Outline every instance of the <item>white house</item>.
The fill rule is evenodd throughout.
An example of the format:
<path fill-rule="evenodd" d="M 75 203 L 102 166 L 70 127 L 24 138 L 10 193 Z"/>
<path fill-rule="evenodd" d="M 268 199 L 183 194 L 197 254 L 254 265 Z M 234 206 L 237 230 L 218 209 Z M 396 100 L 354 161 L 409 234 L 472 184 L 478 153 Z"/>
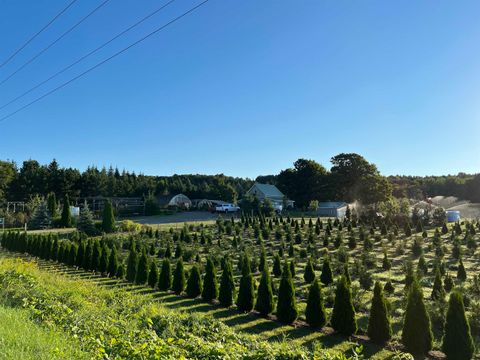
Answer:
<path fill-rule="evenodd" d="M 286 200 L 287 207 L 293 207 L 294 201 L 286 199 L 286 197 L 275 185 L 258 183 L 256 182 L 246 193 L 247 196 L 253 196 L 257 198 L 262 203 L 265 199 L 269 199 L 276 208 L 282 206 Z"/>

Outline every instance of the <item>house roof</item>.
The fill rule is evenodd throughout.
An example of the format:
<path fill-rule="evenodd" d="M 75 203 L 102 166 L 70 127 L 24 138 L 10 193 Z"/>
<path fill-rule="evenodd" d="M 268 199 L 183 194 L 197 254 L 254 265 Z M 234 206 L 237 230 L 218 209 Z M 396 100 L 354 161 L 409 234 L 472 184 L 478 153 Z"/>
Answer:
<path fill-rule="evenodd" d="M 330 201 L 328 202 L 319 202 L 318 207 L 320 209 L 329 209 L 327 208 L 333 209 L 337 209 L 342 208 L 347 206 L 347 203 L 343 202 L 336 202 Z"/>
<path fill-rule="evenodd" d="M 248 192 L 250 193 L 253 188 L 256 188 L 261 192 L 267 197 L 279 198 L 283 198 L 284 194 L 274 185 L 269 184 L 255 183 L 252 187 Z"/>

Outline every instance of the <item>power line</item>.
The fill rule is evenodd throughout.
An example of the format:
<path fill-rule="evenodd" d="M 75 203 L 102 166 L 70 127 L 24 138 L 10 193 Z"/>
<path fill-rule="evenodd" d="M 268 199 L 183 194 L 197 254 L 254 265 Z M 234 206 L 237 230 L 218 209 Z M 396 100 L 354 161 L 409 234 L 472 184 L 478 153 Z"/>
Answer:
<path fill-rule="evenodd" d="M 11 78 L 31 63 L 48 50 L 72 31 L 96 12 L 111 0 L 105 0 L 89 13 L 81 19 L 66 31 L 55 40 L 31 58 L 16 70 L 0 82 L 0 85 L 2 85 Z"/>
<path fill-rule="evenodd" d="M 193 12 L 208 2 L 210 0 L 205 0 L 198 4 L 182 14 L 173 19 L 167 23 L 158 28 L 126 47 L 102 61 L 93 66 L 71 79 L 67 81 L 39 97 L 16 110 L 5 116 L 0 118 L 0 122 L 2 122 L 34 104 L 52 94 L 56 92 L 80 78 L 125 52 L 135 46 L 146 40 L 152 36 L 166 28 L 179 20 Z"/>
<path fill-rule="evenodd" d="M 73 0 L 62 10 L 56 15 L 43 27 L 36 33 L 31 37 L 21 46 L 8 57 L 4 62 L 0 64 L 0 68 L 6 65 L 7 64 L 19 53 L 38 36 L 51 25 L 62 15 L 75 3 L 77 2 L 77 0 Z"/>
<path fill-rule="evenodd" d="M 6 103 L 0 106 L 0 110 L 1 110 L 15 102 L 48 82 L 71 68 L 87 58 L 100 50 L 139 25 L 158 13 L 171 4 L 177 0 L 170 0 L 165 4 L 152 12 L 113 37 L 109 40 L 91 51 L 78 59 L 74 62 L 52 75 L 48 78 Z"/>

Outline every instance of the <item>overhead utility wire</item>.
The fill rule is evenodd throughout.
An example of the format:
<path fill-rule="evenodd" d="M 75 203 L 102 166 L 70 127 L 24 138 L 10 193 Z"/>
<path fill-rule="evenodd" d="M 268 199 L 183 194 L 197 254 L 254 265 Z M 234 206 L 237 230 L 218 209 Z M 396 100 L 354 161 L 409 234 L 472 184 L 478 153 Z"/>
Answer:
<path fill-rule="evenodd" d="M 41 96 L 23 106 L 0 119 L 0 123 L 1 122 L 11 117 L 21 111 L 29 107 L 37 102 L 58 91 L 71 83 L 84 76 L 90 72 L 101 66 L 135 46 L 142 42 L 176 22 L 186 16 L 193 12 L 208 2 L 210 0 L 204 0 L 204 1 L 195 6 L 167 23 L 158 28 L 121 50 L 104 60 L 64 83 L 60 85 Z"/>
<path fill-rule="evenodd" d="M 0 64 L 0 68 L 6 65 L 7 64 L 19 53 L 38 36 L 57 20 L 60 16 L 64 14 L 73 4 L 77 2 L 77 0 L 73 0 L 62 10 L 56 15 L 43 27 L 36 33 L 31 37 L 22 45 L 9 56 L 4 62 Z"/>
<path fill-rule="evenodd" d="M 66 31 L 59 37 L 31 58 L 16 70 L 9 75 L 0 82 L 0 85 L 2 85 L 27 66 L 48 50 L 62 39 L 71 32 L 77 27 L 111 0 L 105 0 L 88 14 L 81 19 Z"/>
<path fill-rule="evenodd" d="M 135 23 L 106 42 L 94 49 L 77 60 L 49 77 L 23 93 L 6 103 L 0 106 L 0 110 L 1 110 L 15 102 L 48 82 L 71 68 L 95 53 L 111 43 L 112 42 L 125 34 L 133 29 L 153 16 L 158 13 L 169 5 L 177 0 L 170 0 L 170 1 L 141 19 Z"/>

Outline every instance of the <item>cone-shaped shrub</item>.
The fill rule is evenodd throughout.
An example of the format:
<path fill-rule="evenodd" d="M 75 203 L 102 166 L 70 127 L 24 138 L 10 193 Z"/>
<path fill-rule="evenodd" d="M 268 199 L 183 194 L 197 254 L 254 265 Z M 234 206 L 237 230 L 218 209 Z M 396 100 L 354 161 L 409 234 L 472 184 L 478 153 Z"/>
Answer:
<path fill-rule="evenodd" d="M 142 254 L 139 259 L 138 264 L 135 283 L 140 284 L 144 284 L 147 282 L 148 278 L 149 265 L 148 262 L 148 257 L 145 251 L 143 251 Z"/>
<path fill-rule="evenodd" d="M 308 259 L 305 269 L 304 274 L 304 279 L 306 283 L 310 284 L 315 278 L 315 274 L 314 269 L 312 264 L 311 259 Z"/>
<path fill-rule="evenodd" d="M 431 296 L 432 300 L 439 300 L 444 299 L 446 294 L 445 291 L 442 280 L 440 271 L 437 266 L 436 270 L 434 282 L 432 291 Z"/>
<path fill-rule="evenodd" d="M 458 292 L 454 292 L 450 295 L 449 304 L 446 316 L 445 328 L 442 346 L 442 350 L 447 356 L 448 360 L 467 360 L 472 358 L 474 353 L 474 347 L 469 324 L 466 318 L 462 295 Z"/>
<path fill-rule="evenodd" d="M 258 289 L 256 303 L 255 308 L 261 315 L 266 316 L 270 314 L 274 309 L 274 301 L 271 278 L 268 267 L 268 265 L 266 265 L 263 270 L 262 275 Z"/>
<path fill-rule="evenodd" d="M 95 271 L 99 270 L 100 266 L 101 253 L 101 249 L 100 245 L 98 241 L 94 241 L 93 246 L 92 254 L 92 258 L 91 262 L 90 269 Z"/>
<path fill-rule="evenodd" d="M 355 333 L 357 329 L 354 306 L 353 305 L 351 291 L 349 285 L 343 275 L 337 282 L 334 305 L 331 320 L 331 324 L 334 329 L 341 334 L 349 336 Z"/>
<path fill-rule="evenodd" d="M 280 277 L 282 273 L 281 263 L 281 259 L 279 255 L 280 254 L 276 254 L 274 260 L 273 269 L 273 273 L 275 277 Z"/>
<path fill-rule="evenodd" d="M 328 257 L 325 257 L 324 260 L 322 268 L 322 272 L 320 278 L 321 282 L 326 285 L 328 285 L 332 283 L 333 281 L 333 275 L 332 270 L 330 265 L 330 261 Z"/>
<path fill-rule="evenodd" d="M 462 260 L 460 260 L 459 265 L 457 271 L 457 279 L 463 282 L 467 279 L 467 276 L 465 268 Z"/>
<path fill-rule="evenodd" d="M 405 314 L 402 333 L 402 341 L 408 351 L 414 355 L 423 355 L 432 349 L 432 343 L 433 335 L 432 335 L 430 319 L 423 300 L 423 293 L 417 281 L 414 280 L 409 289 L 406 312 Z"/>
<path fill-rule="evenodd" d="M 379 344 L 383 344 L 391 338 L 392 334 L 391 323 L 387 305 L 386 300 L 384 296 L 381 284 L 377 281 L 375 284 L 373 297 L 371 307 L 367 333 L 370 338 L 372 342 Z"/>
<path fill-rule="evenodd" d="M 177 261 L 174 273 L 174 276 L 172 286 L 172 290 L 173 290 L 175 294 L 180 295 L 183 291 L 185 288 L 185 282 L 186 284 L 184 267 L 182 258 L 181 258 L 177 260 Z"/>
<path fill-rule="evenodd" d="M 123 279 L 125 276 L 125 267 L 123 263 L 122 263 L 118 266 L 117 271 L 117 272 L 115 276 L 120 279 Z"/>
<path fill-rule="evenodd" d="M 134 282 L 136 278 L 138 263 L 138 257 L 137 253 L 135 249 L 132 249 L 129 254 L 127 261 L 126 279 L 130 282 Z"/>
<path fill-rule="evenodd" d="M 310 326 L 315 328 L 319 328 L 323 327 L 326 323 L 326 317 L 320 285 L 317 279 L 314 279 L 312 284 L 310 286 L 307 300 L 307 304 L 305 312 L 306 321 Z"/>
<path fill-rule="evenodd" d="M 170 262 L 168 259 L 163 259 L 159 278 L 158 285 L 159 290 L 164 291 L 165 291 L 171 288 L 172 284 L 172 278 Z"/>
<path fill-rule="evenodd" d="M 150 267 L 148 277 L 148 285 L 153 288 L 157 285 L 159 278 L 159 273 L 158 268 L 155 261 L 153 259 L 150 264 Z"/>
<path fill-rule="evenodd" d="M 204 280 L 203 282 L 202 299 L 205 301 L 210 302 L 218 297 L 218 287 L 215 266 L 211 258 L 208 258 L 205 270 Z"/>
<path fill-rule="evenodd" d="M 191 269 L 189 274 L 186 291 L 188 297 L 192 298 L 196 298 L 197 297 L 201 294 L 202 290 L 202 282 L 200 274 L 200 272 L 197 265 L 194 265 Z"/>
<path fill-rule="evenodd" d="M 60 225 L 67 228 L 72 227 L 72 218 L 70 210 L 70 204 L 69 200 L 68 195 L 65 195 L 64 198 L 63 203 L 63 207 L 61 217 Z"/>
<path fill-rule="evenodd" d="M 115 276 L 117 272 L 118 268 L 118 258 L 116 246 L 113 246 L 110 252 L 108 264 L 108 268 L 107 273 L 108 271 L 109 276 Z"/>
<path fill-rule="evenodd" d="M 282 277 L 280 283 L 278 296 L 277 309 L 276 314 L 279 321 L 285 323 L 289 324 L 296 320 L 298 313 L 296 305 L 295 290 L 290 270 L 290 267 L 286 261 L 283 268 Z"/>
<path fill-rule="evenodd" d="M 72 244 L 72 245 L 70 248 L 70 249 L 68 257 L 68 265 L 72 266 L 76 264 L 76 260 L 78 249 L 77 245 L 76 244 Z"/>
<path fill-rule="evenodd" d="M 223 270 L 220 283 L 219 298 L 220 303 L 225 307 L 229 307 L 233 304 L 235 296 L 235 286 L 234 282 L 232 266 L 229 260 L 225 258 L 223 266 Z"/>
<path fill-rule="evenodd" d="M 241 276 L 239 291 L 236 304 L 239 311 L 245 312 L 249 312 L 253 309 L 254 305 L 254 286 L 253 279 L 250 268 L 250 262 L 248 256 L 245 255 L 243 259 L 242 266 L 242 278 Z"/>
<path fill-rule="evenodd" d="M 101 255 L 100 260 L 99 267 L 98 269 L 102 274 L 107 272 L 108 266 L 109 256 L 108 247 L 104 244 L 102 247 Z"/>
<path fill-rule="evenodd" d="M 113 208 L 111 203 L 110 200 L 107 200 L 104 205 L 102 220 L 102 230 L 107 233 L 111 233 L 115 231 L 115 219 L 113 211 Z"/>
<path fill-rule="evenodd" d="M 75 263 L 78 267 L 82 267 L 83 265 L 85 254 L 85 243 L 82 239 L 82 241 L 80 241 L 77 253 L 77 255 Z"/>
<path fill-rule="evenodd" d="M 91 268 L 92 259 L 93 249 L 92 241 L 89 240 L 86 245 L 85 250 L 82 267 L 86 270 L 90 270 Z"/>

